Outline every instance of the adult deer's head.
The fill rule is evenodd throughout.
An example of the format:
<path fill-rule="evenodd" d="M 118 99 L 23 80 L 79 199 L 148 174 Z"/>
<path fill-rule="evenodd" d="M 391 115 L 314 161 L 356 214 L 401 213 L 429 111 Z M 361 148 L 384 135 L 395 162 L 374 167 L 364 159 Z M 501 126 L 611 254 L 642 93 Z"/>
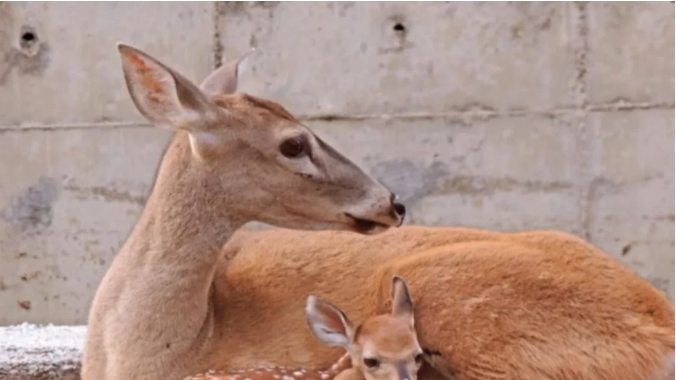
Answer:
<path fill-rule="evenodd" d="M 181 130 L 190 154 L 172 156 L 177 173 L 167 175 L 184 176 L 181 183 L 207 188 L 212 207 L 227 207 L 229 213 L 243 222 L 258 221 L 283 227 L 303 229 L 338 229 L 369 233 L 376 233 L 401 224 L 405 213 L 404 206 L 396 202 L 393 194 L 313 133 L 278 103 L 244 94 L 235 94 L 241 60 L 227 64 L 211 73 L 199 87 L 157 60 L 130 46 L 118 44 L 125 80 L 130 94 L 138 110 L 152 124 Z"/>

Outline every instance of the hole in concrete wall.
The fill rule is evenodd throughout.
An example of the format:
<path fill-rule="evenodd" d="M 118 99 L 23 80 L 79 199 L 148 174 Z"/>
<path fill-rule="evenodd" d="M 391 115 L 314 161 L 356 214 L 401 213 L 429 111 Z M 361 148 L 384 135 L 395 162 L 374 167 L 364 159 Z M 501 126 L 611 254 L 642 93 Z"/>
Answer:
<path fill-rule="evenodd" d="M 22 41 L 28 43 L 32 42 L 36 37 L 34 33 L 32 32 L 25 32 L 21 37 Z"/>
<path fill-rule="evenodd" d="M 382 25 L 384 38 L 383 44 L 386 44 L 378 49 L 379 53 L 392 53 L 401 51 L 413 45 L 407 41 L 410 26 L 405 21 L 405 17 L 400 14 L 394 14 L 385 19 Z"/>
<path fill-rule="evenodd" d="M 392 28 L 395 33 L 399 34 L 403 34 L 406 32 L 406 28 L 404 24 L 400 22 L 396 22 L 393 26 Z"/>
<path fill-rule="evenodd" d="M 38 36 L 36 31 L 32 27 L 28 26 L 23 26 L 21 30 L 19 44 L 23 51 L 32 55 L 36 52 L 33 51 L 39 42 Z"/>

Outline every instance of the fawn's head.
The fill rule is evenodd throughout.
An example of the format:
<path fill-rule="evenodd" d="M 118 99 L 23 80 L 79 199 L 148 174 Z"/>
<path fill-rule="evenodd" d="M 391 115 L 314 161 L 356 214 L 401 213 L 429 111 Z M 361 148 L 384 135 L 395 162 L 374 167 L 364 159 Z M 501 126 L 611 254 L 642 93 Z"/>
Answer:
<path fill-rule="evenodd" d="M 215 208 L 224 205 L 244 223 L 255 220 L 283 227 L 302 229 L 338 229 L 369 233 L 376 233 L 401 224 L 405 213 L 404 206 L 396 202 L 393 194 L 313 133 L 280 105 L 274 102 L 243 94 L 234 94 L 242 60 L 224 65 L 209 75 L 199 87 L 162 63 L 134 48 L 119 43 L 118 49 L 121 56 L 123 71 L 129 93 L 140 113 L 153 124 L 187 132 L 190 153 L 174 159 L 180 176 L 190 176 L 182 181 L 207 188 Z"/>
<path fill-rule="evenodd" d="M 423 351 L 419 344 L 414 325 L 413 304 L 405 281 L 395 275 L 392 286 L 392 309 L 390 314 L 374 316 L 365 320 L 363 324 L 355 327 L 341 310 L 329 302 L 313 296 L 308 297 L 306 308 L 306 318 L 311 331 L 320 341 L 330 346 L 341 346 L 349 352 L 354 368 L 358 369 L 366 380 L 415 380 L 423 359 Z"/>

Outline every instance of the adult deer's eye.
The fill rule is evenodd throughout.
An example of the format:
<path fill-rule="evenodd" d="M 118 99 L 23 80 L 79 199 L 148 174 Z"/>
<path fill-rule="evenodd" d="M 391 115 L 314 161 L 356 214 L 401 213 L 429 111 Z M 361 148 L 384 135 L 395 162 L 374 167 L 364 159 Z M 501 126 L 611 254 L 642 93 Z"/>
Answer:
<path fill-rule="evenodd" d="M 365 358 L 364 361 L 365 366 L 372 369 L 379 367 L 380 363 L 381 362 L 377 359 L 371 358 Z"/>
<path fill-rule="evenodd" d="M 420 353 L 416 355 L 414 359 L 416 364 L 417 365 L 421 365 L 424 357 L 422 353 Z"/>
<path fill-rule="evenodd" d="M 280 151 L 285 157 L 290 158 L 297 158 L 301 156 L 305 153 L 305 145 L 303 140 L 299 138 L 291 138 L 282 142 L 280 146 Z"/>

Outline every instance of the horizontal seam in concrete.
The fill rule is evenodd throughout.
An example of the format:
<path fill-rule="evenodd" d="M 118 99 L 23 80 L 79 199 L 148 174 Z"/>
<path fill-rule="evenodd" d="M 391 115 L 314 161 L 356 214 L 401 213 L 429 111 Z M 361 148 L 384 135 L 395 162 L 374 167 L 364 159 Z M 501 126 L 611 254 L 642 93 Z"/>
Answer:
<path fill-rule="evenodd" d="M 499 118 L 504 118 L 528 116 L 559 116 L 589 112 L 606 112 L 640 110 L 669 109 L 674 109 L 674 103 L 622 103 L 601 104 L 578 107 L 564 108 L 544 110 L 513 110 L 499 111 L 479 109 L 479 110 L 441 112 L 437 113 L 409 113 L 387 114 L 324 114 L 298 115 L 298 119 L 307 121 L 318 120 L 327 121 L 342 120 L 353 121 L 377 119 L 435 119 L 456 118 L 461 119 L 465 118 L 472 119 Z"/>
<path fill-rule="evenodd" d="M 617 102 L 605 104 L 594 104 L 581 107 L 575 107 L 544 110 L 511 110 L 499 111 L 482 109 L 474 110 L 460 110 L 444 112 L 397 113 L 391 114 L 335 114 L 331 113 L 303 114 L 296 115 L 300 121 L 351 121 L 374 120 L 418 120 L 441 119 L 474 119 L 505 118 L 529 116 L 540 116 L 551 117 L 569 115 L 576 115 L 587 112 L 607 112 L 641 110 L 674 109 L 675 103 L 640 103 Z M 0 132 L 9 131 L 15 131 L 77 129 L 106 129 L 129 128 L 150 127 L 148 123 L 138 122 L 122 122 L 88 123 L 79 123 L 45 124 L 47 125 L 33 124 L 10 126 L 0 125 Z"/>
<path fill-rule="evenodd" d="M 9 131 L 19 131 L 42 130 L 66 130 L 91 129 L 95 128 L 106 129 L 129 128 L 149 127 L 149 123 L 137 122 L 97 122 L 91 123 L 84 122 L 80 123 L 69 123 L 47 124 L 28 124 L 13 126 L 0 125 L 0 132 Z"/>

